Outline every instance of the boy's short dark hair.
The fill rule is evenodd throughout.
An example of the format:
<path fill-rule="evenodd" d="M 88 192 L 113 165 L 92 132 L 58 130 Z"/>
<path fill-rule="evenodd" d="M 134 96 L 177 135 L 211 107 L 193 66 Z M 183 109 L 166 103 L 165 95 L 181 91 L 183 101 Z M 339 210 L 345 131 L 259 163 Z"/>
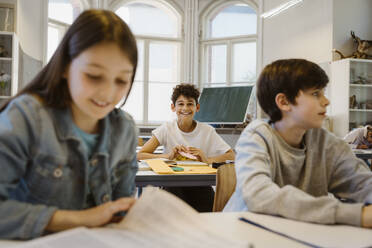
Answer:
<path fill-rule="evenodd" d="M 283 93 L 291 104 L 296 104 L 295 99 L 298 95 L 300 90 L 317 89 L 323 89 L 327 84 L 329 80 L 325 72 L 315 63 L 302 59 L 287 59 L 283 60 L 278 60 L 266 66 L 261 73 L 257 83 L 257 98 L 261 107 L 269 116 L 272 123 L 282 119 L 282 114 L 276 103 L 275 98 L 278 93 Z"/>
<path fill-rule="evenodd" d="M 178 97 L 182 95 L 188 98 L 192 98 L 195 100 L 196 104 L 198 104 L 198 100 L 200 93 L 198 89 L 192 84 L 187 84 L 183 83 L 178 85 L 173 89 L 173 93 L 171 99 L 174 105 L 175 105 L 178 98 Z"/>

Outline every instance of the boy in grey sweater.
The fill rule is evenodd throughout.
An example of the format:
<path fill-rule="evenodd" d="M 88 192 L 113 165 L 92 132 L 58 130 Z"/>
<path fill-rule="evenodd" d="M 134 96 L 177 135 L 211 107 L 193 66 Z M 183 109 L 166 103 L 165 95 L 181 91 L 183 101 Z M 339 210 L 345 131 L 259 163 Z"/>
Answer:
<path fill-rule="evenodd" d="M 328 82 L 328 78 L 324 71 L 316 64 L 302 59 L 277 60 L 264 68 L 257 83 L 257 97 L 262 109 L 270 116 L 270 121 L 257 120 L 248 125 L 240 137 L 236 147 L 236 167 L 237 181 L 236 190 L 225 207 L 224 211 L 248 211 L 282 216 L 288 218 L 304 221 L 328 224 L 340 223 L 366 227 L 372 227 L 372 206 L 367 206 L 367 202 L 372 202 L 372 173 L 362 160 L 356 158 L 351 149 L 345 142 L 332 134 L 321 128 L 329 102 L 324 93 L 324 89 Z M 348 200 L 352 204 L 341 201 L 335 197 Z"/>

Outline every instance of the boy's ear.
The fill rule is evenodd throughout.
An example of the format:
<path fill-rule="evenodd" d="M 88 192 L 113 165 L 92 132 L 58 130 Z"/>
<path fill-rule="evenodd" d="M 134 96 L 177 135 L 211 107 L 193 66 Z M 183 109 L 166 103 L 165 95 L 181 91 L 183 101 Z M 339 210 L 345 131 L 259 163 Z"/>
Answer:
<path fill-rule="evenodd" d="M 175 106 L 172 102 L 171 107 L 171 109 L 174 113 L 176 111 Z"/>
<path fill-rule="evenodd" d="M 200 109 L 200 104 L 198 104 L 200 103 L 196 104 L 196 111 L 197 113 Z"/>
<path fill-rule="evenodd" d="M 278 93 L 275 98 L 276 105 L 277 105 L 280 110 L 285 111 L 289 111 L 291 110 L 290 103 L 287 98 L 285 94 L 283 93 Z"/>

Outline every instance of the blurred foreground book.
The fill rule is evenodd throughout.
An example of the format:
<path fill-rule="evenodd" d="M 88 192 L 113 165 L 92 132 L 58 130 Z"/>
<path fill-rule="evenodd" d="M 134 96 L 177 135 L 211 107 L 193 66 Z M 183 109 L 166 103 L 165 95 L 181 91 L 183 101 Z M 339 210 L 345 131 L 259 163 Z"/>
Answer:
<path fill-rule="evenodd" d="M 153 187 L 149 187 L 144 190 L 142 195 L 120 223 L 116 224 L 111 224 L 103 228 L 78 228 L 51 235 L 26 242 L 14 247 L 40 247 L 44 248 L 55 247 L 79 248 L 83 247 L 96 248 L 143 247 L 161 248 L 172 247 L 211 247 L 215 248 L 224 247 L 248 247 L 248 243 L 240 243 L 224 232 L 217 226 L 208 223 L 203 215 L 196 211 L 180 199 L 165 191 Z"/>

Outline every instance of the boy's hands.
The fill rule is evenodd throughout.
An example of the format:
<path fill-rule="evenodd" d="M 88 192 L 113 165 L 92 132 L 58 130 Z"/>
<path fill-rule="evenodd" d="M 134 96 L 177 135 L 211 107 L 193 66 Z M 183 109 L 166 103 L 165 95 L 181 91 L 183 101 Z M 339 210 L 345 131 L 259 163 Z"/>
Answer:
<path fill-rule="evenodd" d="M 368 146 L 363 144 L 361 145 L 357 145 L 357 149 L 368 149 Z"/>
<path fill-rule="evenodd" d="M 367 206 L 363 207 L 362 212 L 362 227 L 372 228 L 372 205 Z"/>
<path fill-rule="evenodd" d="M 197 157 L 199 161 L 203 162 L 208 163 L 208 158 L 207 158 L 202 150 L 198 148 L 192 147 L 188 147 L 181 145 L 180 145 L 173 148 L 171 153 L 168 155 L 168 159 L 172 160 L 173 159 L 180 153 L 178 152 L 183 152 L 191 154 Z"/>
<path fill-rule="evenodd" d="M 193 147 L 188 147 L 188 152 L 193 155 L 199 158 L 199 161 L 206 163 L 208 163 L 208 160 L 204 153 L 201 149 Z"/>
<path fill-rule="evenodd" d="M 187 152 L 187 147 L 186 147 L 182 145 L 177 145 L 179 146 L 174 147 L 171 152 L 168 156 L 168 159 L 171 160 L 175 158 L 179 152 L 180 151 Z"/>
<path fill-rule="evenodd" d="M 124 197 L 117 200 L 109 202 L 103 204 L 89 209 L 77 211 L 63 210 L 57 210 L 52 217 L 45 230 L 54 232 L 68 229 L 80 226 L 91 227 L 98 227 L 106 224 L 112 221 L 116 213 L 130 209 L 135 202 L 134 198 Z"/>

